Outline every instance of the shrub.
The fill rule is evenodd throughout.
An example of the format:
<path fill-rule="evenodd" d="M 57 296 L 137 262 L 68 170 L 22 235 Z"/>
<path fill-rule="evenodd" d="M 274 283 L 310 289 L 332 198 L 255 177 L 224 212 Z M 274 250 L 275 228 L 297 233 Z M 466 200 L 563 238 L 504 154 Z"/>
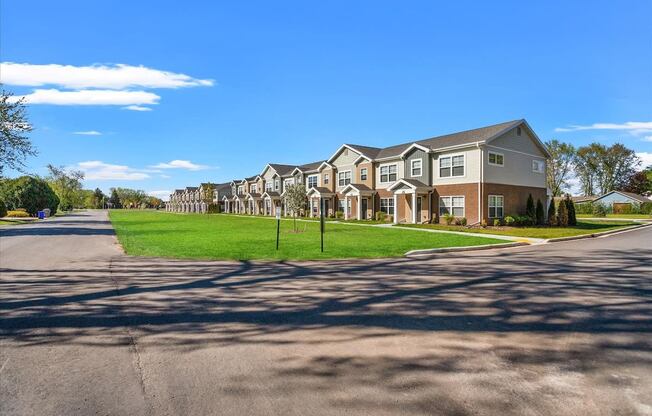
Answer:
<path fill-rule="evenodd" d="M 529 194 L 527 199 L 526 208 L 526 216 L 528 216 L 532 221 L 532 222 L 536 221 L 536 215 L 534 202 L 531 194 Z"/>
<path fill-rule="evenodd" d="M 467 225 L 467 219 L 466 217 L 462 217 L 460 220 L 460 225 L 465 226 Z"/>
<path fill-rule="evenodd" d="M 577 214 L 592 214 L 593 212 L 593 203 L 591 202 L 583 202 L 574 205 Z"/>
<path fill-rule="evenodd" d="M 455 217 L 453 215 L 449 214 L 445 214 L 444 217 L 445 222 L 447 225 L 451 225 L 455 219 Z"/>
<path fill-rule="evenodd" d="M 2 200 L 0 200 L 0 218 L 3 217 L 5 217 L 7 214 L 7 210 L 6 206 Z"/>
<path fill-rule="evenodd" d="M 53 216 L 56 212 L 59 204 L 59 199 L 49 185 L 43 180 L 39 178 L 30 176 L 23 176 L 18 178 L 4 180 L 0 182 L 0 197 L 4 202 L 8 210 L 16 210 L 16 208 L 23 208 L 31 215 L 36 215 L 38 211 L 45 208 L 49 208 Z"/>
<path fill-rule="evenodd" d="M 632 205 L 633 204 L 617 204 L 619 205 L 614 204 L 613 213 L 616 214 L 632 214 L 634 213 L 634 209 Z"/>
<path fill-rule="evenodd" d="M 577 222 L 575 208 L 573 201 L 571 199 L 569 194 L 567 194 L 565 200 L 566 206 L 568 213 L 568 225 L 571 226 L 576 226 Z"/>
<path fill-rule="evenodd" d="M 386 214 L 385 213 L 381 211 L 377 211 L 375 214 L 375 217 L 376 221 L 385 221 Z"/>
<path fill-rule="evenodd" d="M 508 226 L 513 226 L 515 222 L 515 218 L 512 216 L 506 216 L 504 219 L 505 224 Z"/>
<path fill-rule="evenodd" d="M 495 227 L 497 227 L 501 225 L 501 223 L 500 219 L 496 218 L 495 220 L 494 218 L 493 225 Z"/>
<path fill-rule="evenodd" d="M 484 219 L 480 222 L 480 226 L 483 228 L 486 228 L 487 227 L 487 223 L 485 219 Z"/>
<path fill-rule="evenodd" d="M 596 217 L 606 217 L 607 213 L 607 210 L 603 203 L 594 203 L 593 206 L 592 215 Z"/>
<path fill-rule="evenodd" d="M 536 212 L 535 210 L 536 216 L 536 224 L 539 225 L 543 225 L 544 223 L 544 216 L 545 216 L 544 212 L 544 208 L 542 203 L 540 199 L 537 199 L 536 208 Z"/>
<path fill-rule="evenodd" d="M 652 215 L 652 202 L 643 202 L 640 206 L 640 212 L 641 214 Z"/>
<path fill-rule="evenodd" d="M 554 199 L 551 199 L 548 209 L 547 216 L 549 225 L 553 225 L 556 223 L 555 214 L 555 206 Z"/>
<path fill-rule="evenodd" d="M 221 212 L 219 204 L 216 204 L 212 203 L 208 205 L 207 209 L 207 213 L 212 214 L 216 214 Z"/>
<path fill-rule="evenodd" d="M 562 200 L 559 205 L 558 213 L 557 218 L 557 224 L 560 226 L 564 227 L 568 226 L 568 222 L 569 222 L 567 206 L 564 200 Z"/>
<path fill-rule="evenodd" d="M 335 214 L 335 218 L 337 219 L 341 219 L 345 216 L 344 215 L 343 211 L 336 211 Z"/>
<path fill-rule="evenodd" d="M 7 211 L 7 217 L 20 218 L 30 217 L 29 213 L 28 213 L 23 210 L 9 210 L 11 211 Z"/>

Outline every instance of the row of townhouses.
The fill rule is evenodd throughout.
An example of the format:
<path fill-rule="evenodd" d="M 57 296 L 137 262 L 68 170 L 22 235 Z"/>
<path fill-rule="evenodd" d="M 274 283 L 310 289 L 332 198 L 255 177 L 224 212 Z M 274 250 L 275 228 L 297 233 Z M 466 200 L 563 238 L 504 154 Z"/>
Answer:
<path fill-rule="evenodd" d="M 435 221 L 447 214 L 466 218 L 470 224 L 525 212 L 528 195 L 547 204 L 551 195 L 546 186 L 546 161 L 550 154 L 525 120 L 516 120 L 486 127 L 380 148 L 344 143 L 327 159 L 301 165 L 268 163 L 259 174 L 227 183 L 214 185 L 213 203 L 219 204 L 221 212 L 258 215 L 288 215 L 283 199 L 285 190 L 292 184 L 303 184 L 306 190 L 307 208 L 311 216 L 319 216 L 323 197 L 324 214 L 331 217 L 339 210 L 346 219 L 373 219 L 375 212 L 381 211 L 392 217 L 394 223 L 419 223 Z M 167 210 L 185 212 L 205 212 L 209 208 L 202 196 L 207 183 L 200 186 L 177 190 L 171 195 Z"/>

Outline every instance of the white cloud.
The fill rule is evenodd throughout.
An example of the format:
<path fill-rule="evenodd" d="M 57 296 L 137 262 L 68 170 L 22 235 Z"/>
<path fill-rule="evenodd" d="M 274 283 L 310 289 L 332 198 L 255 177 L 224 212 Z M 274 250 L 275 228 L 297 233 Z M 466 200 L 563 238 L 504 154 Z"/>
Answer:
<path fill-rule="evenodd" d="M 642 168 L 646 168 L 648 166 L 652 166 L 652 152 L 637 152 L 636 154 L 641 160 L 641 166 Z"/>
<path fill-rule="evenodd" d="M 589 125 L 573 125 L 566 127 L 555 128 L 555 132 L 566 132 L 590 130 L 606 130 L 627 131 L 634 135 L 638 135 L 652 132 L 652 121 L 646 122 L 637 122 L 629 121 L 621 124 L 615 123 L 596 123 Z"/>
<path fill-rule="evenodd" d="M 12 97 L 13 101 L 24 97 L 28 104 L 78 105 L 129 105 L 158 104 L 159 96 L 153 93 L 144 91 L 131 91 L 97 90 L 63 91 L 55 89 L 36 89 L 30 94 Z"/>
<path fill-rule="evenodd" d="M 91 130 L 87 131 L 78 131 L 73 133 L 73 134 L 78 135 L 97 136 L 102 135 L 102 133 L 98 131 L 94 130 Z"/>
<path fill-rule="evenodd" d="M 122 64 L 79 66 L 52 64 L 41 65 L 23 63 L 1 62 L 0 67 L 4 84 L 36 87 L 48 85 L 53 85 L 70 89 L 78 89 L 95 88 L 120 90 L 130 88 L 174 88 L 215 85 L 212 79 L 197 79 L 184 74 L 159 70 L 142 66 L 134 66 Z"/>
<path fill-rule="evenodd" d="M 163 174 L 162 175 L 161 173 L 160 178 L 167 179 L 171 178 L 171 176 Z"/>
<path fill-rule="evenodd" d="M 190 161 L 186 160 L 173 160 L 166 163 L 160 163 L 156 165 L 149 166 L 156 169 L 184 169 L 194 171 L 206 169 L 210 167 L 203 165 L 195 164 Z"/>
<path fill-rule="evenodd" d="M 150 196 L 156 197 L 165 201 L 169 199 L 169 195 L 173 192 L 169 190 L 151 190 L 153 191 L 149 191 L 146 193 Z"/>
<path fill-rule="evenodd" d="M 135 111 L 152 111 L 152 109 L 148 107 L 145 107 L 137 105 L 128 105 L 130 106 L 123 107 L 123 109 Z"/>
<path fill-rule="evenodd" d="M 652 135 L 648 135 L 650 136 L 646 136 L 642 138 L 643 141 L 652 142 Z"/>
<path fill-rule="evenodd" d="M 141 170 L 131 168 L 124 165 L 118 165 L 105 163 L 101 161 L 87 161 L 78 163 L 70 168 L 85 172 L 85 179 L 90 180 L 126 180 L 131 181 L 148 179 L 150 175 Z"/>

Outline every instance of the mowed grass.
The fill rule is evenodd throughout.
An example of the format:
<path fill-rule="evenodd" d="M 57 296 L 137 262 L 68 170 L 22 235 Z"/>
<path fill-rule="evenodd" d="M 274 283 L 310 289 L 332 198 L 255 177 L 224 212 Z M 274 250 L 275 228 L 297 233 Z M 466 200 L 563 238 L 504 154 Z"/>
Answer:
<path fill-rule="evenodd" d="M 606 218 L 621 219 L 645 219 L 652 220 L 652 215 L 642 214 L 607 214 Z M 591 214 L 577 214 L 578 219 L 579 218 L 595 218 L 595 216 Z"/>
<path fill-rule="evenodd" d="M 578 219 L 577 226 L 571 227 L 488 227 L 484 229 L 480 228 L 467 228 L 459 226 L 451 226 L 435 224 L 425 224 L 419 225 L 407 224 L 401 226 L 412 227 L 417 227 L 444 230 L 466 232 L 472 234 L 488 234 L 503 235 L 517 237 L 525 237 L 546 239 L 575 236 L 595 233 L 613 230 L 637 224 L 633 222 L 600 220 L 591 221 Z"/>
<path fill-rule="evenodd" d="M 241 217 L 222 214 L 213 215 L 191 214 L 183 215 L 160 212 L 111 210 L 110 217 L 118 238 L 128 255 L 182 258 L 248 260 L 253 259 L 286 259 L 290 260 L 352 258 L 370 258 L 402 256 L 407 251 L 417 249 L 470 246 L 503 243 L 507 241 L 471 235 L 455 235 L 396 229 L 392 227 L 385 228 L 327 223 L 324 238 L 324 253 L 320 252 L 319 222 L 296 222 L 300 233 L 293 233 L 293 220 L 281 220 L 279 251 L 275 250 L 276 234 L 276 223 L 274 219 L 254 217 Z"/>

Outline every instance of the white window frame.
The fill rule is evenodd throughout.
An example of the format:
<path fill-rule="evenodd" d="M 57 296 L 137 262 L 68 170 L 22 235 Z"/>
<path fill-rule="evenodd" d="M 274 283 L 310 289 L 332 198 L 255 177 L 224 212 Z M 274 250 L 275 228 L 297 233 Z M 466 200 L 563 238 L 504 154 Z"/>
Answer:
<path fill-rule="evenodd" d="M 497 195 L 489 194 L 488 197 L 488 214 L 489 218 L 504 218 L 504 195 Z M 494 210 L 494 215 L 492 215 L 492 207 Z M 499 209 L 500 211 L 500 215 L 497 215 Z M 500 201 L 500 205 L 498 205 L 498 201 Z"/>
<path fill-rule="evenodd" d="M 271 192 L 273 189 L 273 182 L 271 181 L 266 181 L 265 186 L 265 190 L 269 192 Z"/>
<path fill-rule="evenodd" d="M 351 170 L 345 170 L 347 171 L 342 171 L 338 172 L 338 187 L 342 187 L 346 186 L 352 182 L 352 174 Z M 348 182 L 347 184 L 347 179 L 346 174 L 349 173 L 348 178 Z"/>
<path fill-rule="evenodd" d="M 257 184 L 251 184 L 250 187 L 250 193 L 257 193 Z"/>
<path fill-rule="evenodd" d="M 457 154 L 449 154 L 442 156 L 438 157 L 438 169 L 437 173 L 439 178 L 447 179 L 448 178 L 458 178 L 465 177 L 466 171 L 466 153 L 459 153 Z M 462 165 L 463 169 L 463 173 L 460 175 L 453 175 L 453 171 L 454 167 L 460 167 L 453 165 L 453 159 L 461 156 L 463 161 Z M 450 159 L 450 166 L 448 167 L 450 170 L 450 176 L 441 176 L 441 170 L 442 168 L 441 163 L 443 159 Z"/>
<path fill-rule="evenodd" d="M 312 188 L 313 187 L 318 187 L 318 175 L 314 174 L 315 175 L 309 175 L 307 178 L 307 183 L 308 189 Z M 313 186 L 310 185 L 311 180 L 313 177 L 315 181 L 315 185 Z"/>
<path fill-rule="evenodd" d="M 453 195 L 449 196 L 439 196 L 439 209 L 438 211 L 440 218 L 448 213 L 442 212 L 442 208 L 446 209 L 449 208 L 449 214 L 453 215 L 458 218 L 465 217 L 465 195 Z M 453 198 L 462 198 L 462 205 L 453 205 Z M 454 212 L 455 208 L 462 208 L 462 215 L 455 215 Z M 448 207 L 445 205 L 447 204 L 442 205 L 443 199 L 448 199 L 449 203 Z"/>
<path fill-rule="evenodd" d="M 488 164 L 494 166 L 500 167 L 504 167 L 504 154 L 499 152 L 489 151 L 488 154 Z M 491 157 L 492 155 L 497 156 L 495 157 L 500 156 L 502 159 L 502 163 L 497 163 L 497 159 L 496 157 L 496 162 L 491 162 Z"/>
<path fill-rule="evenodd" d="M 379 166 L 379 182 L 382 183 L 391 183 L 395 182 L 399 179 L 398 176 L 398 164 L 396 163 L 390 163 L 388 164 L 384 164 Z M 396 175 L 396 179 L 392 180 L 390 178 L 391 174 Z M 383 168 L 387 168 L 387 172 L 386 174 L 382 174 Z M 394 173 L 391 173 L 390 170 L 391 167 L 394 167 L 395 171 Z M 383 175 L 387 175 L 387 180 L 383 180 Z"/>
<path fill-rule="evenodd" d="M 324 185 L 330 184 L 329 183 L 329 175 L 330 174 L 326 173 L 322 176 L 324 176 L 323 183 L 324 181 Z"/>
<path fill-rule="evenodd" d="M 394 215 L 395 211 L 394 202 L 394 198 L 392 197 L 388 197 L 390 198 L 380 198 L 380 211 L 383 212 L 388 215 Z M 383 207 L 383 201 L 386 201 L 386 209 L 384 212 Z"/>
<path fill-rule="evenodd" d="M 545 170 L 545 162 L 541 160 L 536 159 L 532 159 L 532 171 L 535 173 L 543 174 Z"/>
<path fill-rule="evenodd" d="M 419 158 L 420 159 L 417 159 L 411 160 L 410 165 L 410 172 L 412 177 L 419 177 L 423 176 L 423 160 Z M 418 169 L 419 173 L 420 174 L 415 174 L 415 169 Z M 415 164 L 418 162 L 419 166 L 415 168 Z"/>
<path fill-rule="evenodd" d="M 360 171 L 360 180 L 362 181 L 367 180 L 368 176 L 368 168 L 361 168 Z"/>

